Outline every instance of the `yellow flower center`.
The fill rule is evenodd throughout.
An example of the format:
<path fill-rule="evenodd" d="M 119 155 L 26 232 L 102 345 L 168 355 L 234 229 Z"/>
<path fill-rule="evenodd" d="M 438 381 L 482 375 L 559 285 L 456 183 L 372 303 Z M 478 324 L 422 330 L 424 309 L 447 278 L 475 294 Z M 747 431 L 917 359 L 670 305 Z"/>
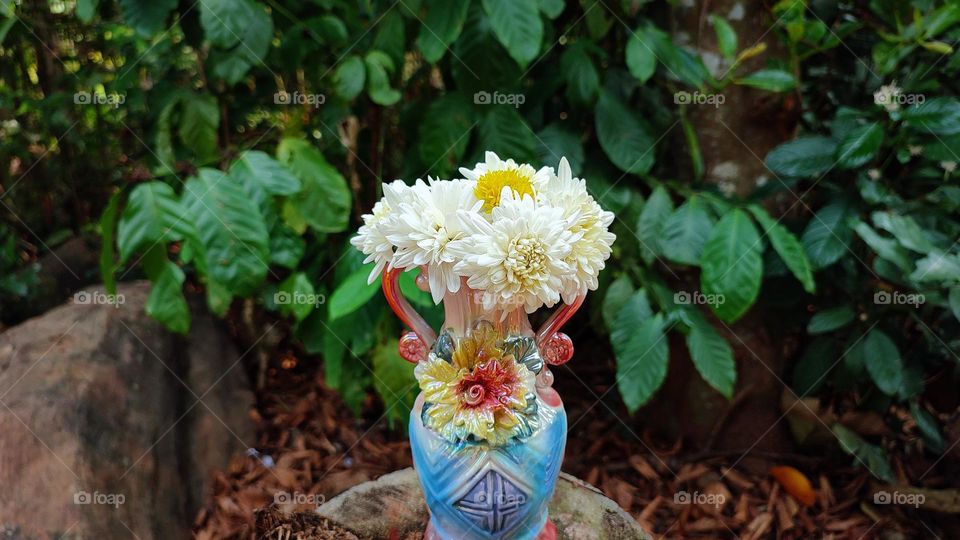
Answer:
<path fill-rule="evenodd" d="M 513 192 L 518 195 L 527 195 L 534 196 L 534 192 L 531 177 L 526 175 L 516 168 L 510 168 L 485 172 L 477 181 L 475 189 L 475 194 L 478 199 L 484 201 L 483 210 L 489 212 L 500 203 L 501 194 L 504 187 L 510 187 Z"/>
<path fill-rule="evenodd" d="M 519 237 L 512 240 L 509 246 L 505 265 L 516 280 L 524 284 L 529 280 L 538 278 L 544 271 L 547 263 L 546 248 L 540 240 L 530 237 Z"/>

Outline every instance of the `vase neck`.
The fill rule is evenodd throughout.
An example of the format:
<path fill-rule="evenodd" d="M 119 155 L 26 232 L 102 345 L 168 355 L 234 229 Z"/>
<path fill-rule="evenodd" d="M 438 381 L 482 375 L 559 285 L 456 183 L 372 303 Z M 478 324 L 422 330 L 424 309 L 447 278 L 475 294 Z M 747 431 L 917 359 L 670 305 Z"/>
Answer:
<path fill-rule="evenodd" d="M 466 334 L 479 321 L 486 321 L 492 324 L 499 335 L 525 335 L 532 336 L 533 332 L 528 316 L 522 306 L 505 308 L 499 307 L 485 308 L 483 304 L 483 292 L 466 287 L 465 280 L 458 292 L 454 293 L 447 292 L 443 299 L 445 315 L 444 328 L 449 328 L 461 335 Z"/>

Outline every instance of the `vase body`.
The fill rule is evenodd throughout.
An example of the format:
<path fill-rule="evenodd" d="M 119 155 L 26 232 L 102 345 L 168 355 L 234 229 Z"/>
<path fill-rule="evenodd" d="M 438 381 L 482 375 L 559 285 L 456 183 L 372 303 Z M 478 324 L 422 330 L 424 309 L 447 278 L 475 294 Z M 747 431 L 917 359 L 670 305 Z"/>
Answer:
<path fill-rule="evenodd" d="M 445 321 L 438 338 L 430 350 L 431 359 L 441 354 L 451 358 L 465 349 L 476 355 L 469 344 L 482 339 L 493 344 L 499 354 L 508 355 L 516 362 L 516 368 L 536 382 L 525 398 L 522 418 L 528 425 L 514 427 L 508 434 L 518 434 L 509 438 L 502 434 L 492 440 L 478 440 L 471 436 L 454 437 L 430 425 L 429 402 L 425 403 L 425 392 L 419 396 L 410 417 L 409 432 L 414 464 L 430 511 L 431 521 L 426 538 L 487 540 L 491 539 L 530 540 L 547 537 L 547 507 L 552 496 L 563 458 L 567 427 L 566 415 L 558 395 L 550 386 L 551 377 L 523 308 L 506 311 L 499 309 L 485 309 L 477 293 L 465 287 L 456 293 L 448 293 L 444 299 Z"/>

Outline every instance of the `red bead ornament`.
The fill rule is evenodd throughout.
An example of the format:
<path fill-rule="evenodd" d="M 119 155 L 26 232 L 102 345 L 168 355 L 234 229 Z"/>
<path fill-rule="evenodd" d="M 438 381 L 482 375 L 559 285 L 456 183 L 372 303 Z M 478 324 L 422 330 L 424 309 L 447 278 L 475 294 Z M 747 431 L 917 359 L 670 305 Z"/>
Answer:
<path fill-rule="evenodd" d="M 427 347 L 419 337 L 413 332 L 407 332 L 400 338 L 398 347 L 401 357 L 409 362 L 416 364 L 421 360 L 426 357 L 427 351 Z"/>
<path fill-rule="evenodd" d="M 542 347 L 541 354 L 546 362 L 551 365 L 562 365 L 572 358 L 574 348 L 571 338 L 562 332 L 555 332 Z"/>

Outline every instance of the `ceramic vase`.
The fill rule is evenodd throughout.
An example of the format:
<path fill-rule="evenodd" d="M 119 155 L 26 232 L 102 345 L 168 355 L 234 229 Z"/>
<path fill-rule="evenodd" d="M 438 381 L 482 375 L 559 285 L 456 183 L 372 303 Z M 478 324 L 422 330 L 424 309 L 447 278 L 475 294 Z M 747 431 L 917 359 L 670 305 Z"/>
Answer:
<path fill-rule="evenodd" d="M 533 329 L 522 306 L 492 306 L 484 302 L 483 293 L 468 288 L 465 279 L 457 293 L 447 292 L 443 300 L 445 320 L 438 335 L 412 308 L 399 291 L 399 269 L 385 271 L 382 282 L 385 297 L 400 319 L 413 330 L 400 338 L 400 353 L 406 359 L 417 364 L 416 372 L 422 390 L 410 415 L 409 432 L 414 464 L 431 515 L 425 536 L 427 540 L 478 539 L 544 540 L 555 538 L 555 530 L 548 518 L 548 509 L 563 458 L 567 428 L 566 414 L 559 396 L 553 388 L 550 366 L 564 363 L 573 355 L 572 341 L 558 330 L 582 304 L 582 296 L 570 305 L 561 305 L 538 331 Z M 424 283 L 423 269 L 418 283 Z"/>

